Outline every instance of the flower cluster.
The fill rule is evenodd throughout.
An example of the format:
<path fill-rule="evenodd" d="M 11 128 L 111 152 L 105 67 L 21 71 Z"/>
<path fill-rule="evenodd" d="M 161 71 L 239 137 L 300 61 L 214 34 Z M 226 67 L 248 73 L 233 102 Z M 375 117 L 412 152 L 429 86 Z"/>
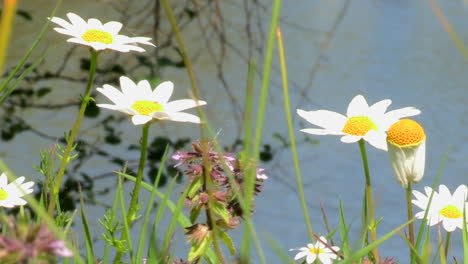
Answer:
<path fill-rule="evenodd" d="M 240 160 L 229 153 L 218 154 L 214 149 L 213 143 L 209 142 L 204 143 L 195 141 L 192 145 L 192 151 L 178 151 L 171 158 L 179 162 L 174 166 L 186 165 L 185 174 L 189 177 L 190 185 L 186 199 L 188 204 L 195 210 L 199 210 L 209 202 L 209 194 L 203 183 L 203 174 L 208 173 L 214 185 L 212 195 L 216 203 L 223 208 L 227 208 L 229 215 L 229 221 L 218 220 L 217 224 L 222 227 L 229 228 L 235 227 L 243 216 L 243 212 L 238 199 L 238 192 L 245 193 L 245 172 L 249 171 L 251 164 L 242 164 Z M 254 194 L 256 195 L 262 190 L 264 181 L 269 178 L 265 174 L 263 168 L 255 168 Z M 209 173 L 205 170 L 209 166 Z"/>
<path fill-rule="evenodd" d="M 56 237 L 48 228 L 45 224 L 33 223 L 31 219 L 16 219 L 12 217 L 7 217 L 4 221 L 4 225 L 6 228 L 6 235 L 0 235 L 0 260 L 4 263 L 21 263 L 30 259 L 37 259 L 35 263 L 42 264 L 50 263 L 57 257 L 71 257 L 72 253 L 65 245 L 63 241 L 56 238 Z"/>

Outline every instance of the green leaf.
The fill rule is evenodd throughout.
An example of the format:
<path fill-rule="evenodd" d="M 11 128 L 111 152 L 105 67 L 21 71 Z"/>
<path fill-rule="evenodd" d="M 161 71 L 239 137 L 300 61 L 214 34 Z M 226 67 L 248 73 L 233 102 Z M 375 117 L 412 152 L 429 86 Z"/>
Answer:
<path fill-rule="evenodd" d="M 210 203 L 214 213 L 221 217 L 226 223 L 230 223 L 229 222 L 230 215 L 225 205 L 219 202 Z"/>
<path fill-rule="evenodd" d="M 226 245 L 228 248 L 230 252 L 231 256 L 233 256 L 236 254 L 236 250 L 233 242 L 231 238 L 228 234 L 229 233 L 219 230 L 218 229 L 218 233 L 217 233 L 221 239 Z"/>
<path fill-rule="evenodd" d="M 87 257 L 87 262 L 88 264 L 92 264 L 94 261 L 94 257 L 93 242 L 88 223 L 84 207 L 83 197 L 80 188 L 80 195 L 81 211 L 81 215 L 83 227 L 83 229 L 85 236 L 86 253 Z"/>
<path fill-rule="evenodd" d="M 201 188 L 203 184 L 202 177 L 197 177 L 196 179 L 192 181 L 188 189 L 187 194 L 188 197 L 191 198 L 195 195 L 197 191 Z"/>
<path fill-rule="evenodd" d="M 198 258 L 203 256 L 205 253 L 205 252 L 209 247 L 212 242 L 211 236 L 207 236 L 201 243 L 193 243 L 191 248 L 190 249 L 188 257 L 188 262 L 191 262 Z"/>
<path fill-rule="evenodd" d="M 190 216 L 189 218 L 192 223 L 196 222 L 195 221 L 198 217 L 201 211 L 201 207 L 199 206 L 197 206 L 193 208 L 190 212 Z"/>

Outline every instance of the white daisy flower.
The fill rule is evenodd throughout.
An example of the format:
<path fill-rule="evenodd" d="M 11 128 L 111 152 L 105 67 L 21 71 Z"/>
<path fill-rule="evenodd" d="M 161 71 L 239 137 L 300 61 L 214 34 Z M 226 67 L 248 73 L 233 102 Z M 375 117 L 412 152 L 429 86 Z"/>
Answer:
<path fill-rule="evenodd" d="M 102 24 L 102 22 L 94 18 L 90 18 L 87 22 L 77 15 L 71 12 L 66 14 L 70 21 L 70 22 L 58 17 L 52 17 L 50 21 L 57 24 L 62 27 L 53 28 L 56 32 L 73 37 L 66 41 L 92 47 L 94 50 L 98 51 L 110 49 L 122 52 L 127 52 L 131 51 L 144 52 L 144 49 L 135 45 L 137 43 L 154 46 L 156 46 L 149 42 L 152 38 L 142 37 L 130 37 L 118 34 L 123 25 L 120 22 L 112 21 Z"/>
<path fill-rule="evenodd" d="M 97 90 L 111 100 L 115 104 L 96 104 L 100 107 L 119 111 L 131 115 L 133 124 L 138 125 L 144 124 L 153 120 L 169 120 L 183 122 L 200 123 L 200 118 L 192 114 L 186 113 L 181 111 L 199 106 L 206 105 L 206 101 L 197 101 L 190 99 L 186 99 L 169 102 L 169 99 L 173 91 L 173 83 L 169 81 L 163 82 L 156 87 L 153 91 L 148 80 L 143 80 L 136 84 L 127 77 L 123 76 L 120 79 L 121 91 L 110 85 L 105 84 L 102 88 L 97 88 Z"/>
<path fill-rule="evenodd" d="M 387 132 L 387 141 L 388 151 L 391 161 L 392 167 L 398 182 L 406 189 L 408 185 L 408 181 L 412 181 L 414 183 L 418 183 L 423 178 L 425 167 L 425 152 L 426 138 L 424 130 L 420 124 L 413 120 L 409 119 L 402 119 L 392 125 Z"/>
<path fill-rule="evenodd" d="M 382 150 L 387 150 L 386 137 L 385 133 L 392 124 L 402 118 L 419 114 L 421 111 L 413 107 L 407 107 L 387 112 L 385 112 L 392 101 L 388 99 L 380 101 L 370 106 L 362 95 L 358 95 L 353 98 L 348 107 L 346 116 L 336 112 L 326 110 L 308 111 L 297 109 L 297 113 L 303 118 L 309 122 L 322 128 L 301 129 L 301 131 L 307 133 L 317 135 L 335 135 L 342 136 L 341 141 L 345 143 L 355 143 L 361 139 L 365 140 L 373 146 Z"/>
<path fill-rule="evenodd" d="M 294 260 L 298 260 L 305 257 L 308 264 L 314 263 L 314 261 L 318 258 L 322 264 L 330 264 L 334 262 L 332 261 L 338 257 L 335 253 L 326 246 L 327 241 L 325 237 L 321 236 L 319 241 L 314 244 L 307 244 L 307 247 L 302 247 L 298 249 L 290 249 L 290 251 L 296 250 L 301 251 L 294 256 Z M 341 248 L 335 246 L 330 247 L 336 252 Z"/>
<path fill-rule="evenodd" d="M 427 218 L 427 223 L 429 226 L 433 226 L 441 222 L 443 227 L 447 232 L 451 232 L 457 228 L 463 229 L 463 213 L 464 207 L 468 209 L 468 204 L 467 200 L 468 194 L 468 187 L 465 185 L 460 185 L 452 195 L 446 185 L 440 185 L 438 194 L 435 190 L 429 209 L 428 209 L 430 196 L 433 191 L 431 187 L 425 187 L 425 194 L 415 190 L 412 192 L 416 199 L 411 202 L 423 210 L 414 215 L 418 219 L 423 219 L 426 211 L 428 210 Z"/>
<path fill-rule="evenodd" d="M 8 184 L 8 179 L 6 174 L 2 173 L 0 176 L 0 207 L 12 208 L 18 206 L 26 205 L 27 202 L 21 198 L 25 195 L 33 192 L 32 188 L 35 182 L 24 182 L 25 178 L 24 176 L 19 177 L 14 181 Z"/>

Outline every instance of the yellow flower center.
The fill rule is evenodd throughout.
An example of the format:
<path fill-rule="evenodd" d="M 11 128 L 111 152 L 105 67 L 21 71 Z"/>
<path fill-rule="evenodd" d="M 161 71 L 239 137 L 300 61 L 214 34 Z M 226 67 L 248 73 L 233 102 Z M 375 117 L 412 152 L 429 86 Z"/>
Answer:
<path fill-rule="evenodd" d="M 351 135 L 362 136 L 366 135 L 372 129 L 377 131 L 379 129 L 378 128 L 375 124 L 369 117 L 365 116 L 356 116 L 348 119 L 342 130 L 342 132 L 346 133 Z"/>
<path fill-rule="evenodd" d="M 82 36 L 83 40 L 84 40 L 89 43 L 94 42 L 100 42 L 105 44 L 109 44 L 113 43 L 113 38 L 111 34 L 107 32 L 99 30 L 93 29 L 85 32 Z"/>
<path fill-rule="evenodd" d="M 3 189 L 0 189 L 0 200 L 4 200 L 8 197 L 8 193 Z"/>
<path fill-rule="evenodd" d="M 452 205 L 449 205 L 443 208 L 439 211 L 440 215 L 441 215 L 448 218 L 455 219 L 461 218 L 463 215 L 463 214 L 457 207 Z"/>
<path fill-rule="evenodd" d="M 131 107 L 132 108 L 142 115 L 148 115 L 151 113 L 159 111 L 164 111 L 164 109 L 161 104 L 160 104 L 156 102 L 144 100 L 139 100 L 135 102 Z"/>
<path fill-rule="evenodd" d="M 317 254 L 317 255 L 320 254 L 324 253 L 324 250 L 320 248 L 310 248 L 309 251 L 310 253 Z"/>
<path fill-rule="evenodd" d="M 402 119 L 397 122 L 390 127 L 387 133 L 387 139 L 392 143 L 400 146 L 417 145 L 425 139 L 425 134 L 424 130 L 421 125 L 419 125 L 416 121 L 409 119 Z"/>

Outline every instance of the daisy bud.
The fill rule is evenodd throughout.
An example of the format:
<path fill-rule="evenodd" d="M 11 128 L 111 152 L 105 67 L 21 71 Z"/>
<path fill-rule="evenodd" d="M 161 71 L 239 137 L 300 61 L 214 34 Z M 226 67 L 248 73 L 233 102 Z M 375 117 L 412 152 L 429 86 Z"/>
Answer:
<path fill-rule="evenodd" d="M 407 188 L 409 180 L 417 184 L 422 178 L 424 174 L 425 164 L 425 150 L 426 136 L 424 130 L 420 124 L 413 120 L 407 119 L 401 119 L 390 127 L 387 133 L 387 144 L 393 170 L 398 181 L 402 187 Z"/>

